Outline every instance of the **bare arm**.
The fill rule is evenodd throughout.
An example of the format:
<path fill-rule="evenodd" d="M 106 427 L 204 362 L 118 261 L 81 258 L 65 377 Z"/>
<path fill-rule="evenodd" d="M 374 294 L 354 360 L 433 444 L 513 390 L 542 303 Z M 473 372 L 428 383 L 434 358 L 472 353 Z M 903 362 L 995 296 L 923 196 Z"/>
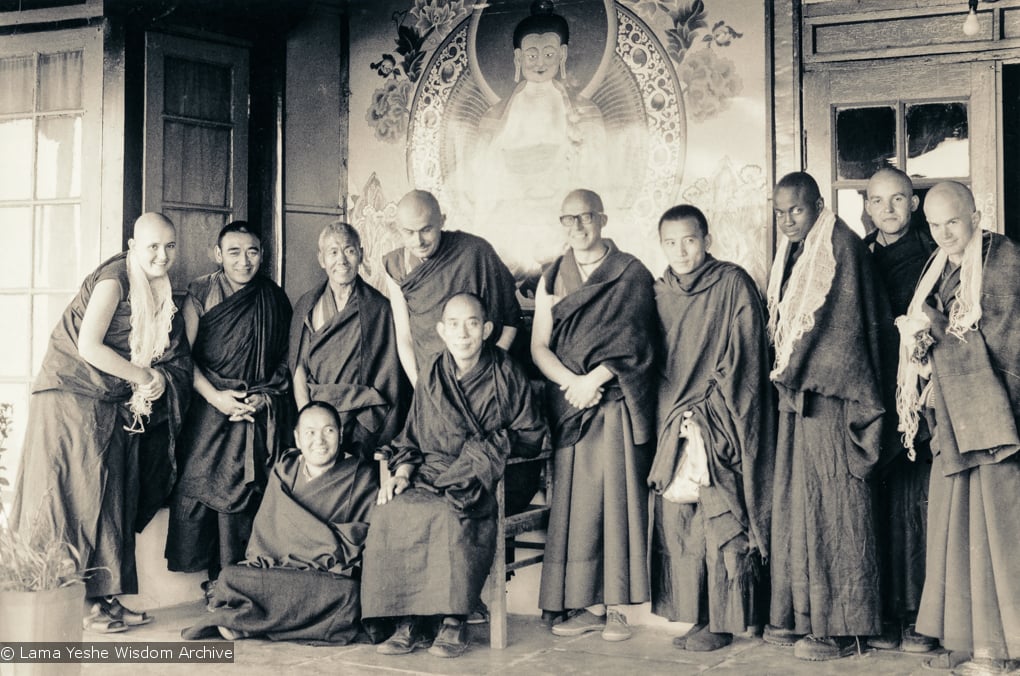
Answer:
<path fill-rule="evenodd" d="M 540 283 L 536 294 L 534 319 L 532 329 L 531 349 L 533 360 L 545 376 L 558 385 L 565 392 L 568 402 L 577 408 L 587 408 L 598 404 L 601 399 L 602 385 L 613 377 L 613 373 L 601 364 L 587 374 L 576 374 L 565 366 L 561 362 L 549 346 L 552 329 L 552 297 L 545 291 L 544 284 Z"/>
<path fill-rule="evenodd" d="M 120 299 L 120 285 L 112 279 L 106 279 L 97 283 L 87 304 L 79 331 L 78 342 L 78 355 L 91 365 L 101 371 L 138 385 L 145 385 L 153 379 L 152 369 L 146 369 L 133 364 L 103 342 Z"/>
<path fill-rule="evenodd" d="M 304 367 L 298 363 L 295 367 L 292 380 L 295 400 L 298 410 L 301 409 L 310 402 L 310 395 L 307 383 L 307 376 Z"/>
<path fill-rule="evenodd" d="M 517 327 L 513 327 L 504 325 L 499 339 L 496 343 L 496 346 L 506 351 L 510 348 L 516 336 L 518 331 Z"/>
<path fill-rule="evenodd" d="M 410 328 L 410 321 L 409 312 L 400 287 L 387 275 L 386 280 L 388 293 L 392 311 L 397 344 L 398 357 L 413 388 L 416 384 L 417 378 L 417 368 Z"/>

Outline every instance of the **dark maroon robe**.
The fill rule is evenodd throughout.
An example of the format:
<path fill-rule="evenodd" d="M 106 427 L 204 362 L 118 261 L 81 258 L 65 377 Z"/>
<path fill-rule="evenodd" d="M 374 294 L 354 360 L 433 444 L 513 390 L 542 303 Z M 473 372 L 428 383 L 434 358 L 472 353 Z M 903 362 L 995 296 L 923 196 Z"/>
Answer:
<path fill-rule="evenodd" d="M 140 531 L 169 494 L 176 475 L 174 448 L 191 391 L 192 364 L 181 314 L 174 314 L 168 349 L 153 365 L 168 381 L 164 395 L 155 402 L 143 434 L 127 433 L 133 417 L 127 405 L 132 393 L 130 382 L 98 370 L 79 356 L 77 342 L 82 319 L 97 282 L 112 279 L 120 285 L 121 296 L 103 343 L 130 361 L 130 304 L 125 252 L 104 262 L 86 278 L 52 333 L 42 367 L 34 383 L 10 523 L 23 532 L 52 529 L 77 549 L 81 569 L 92 571 L 85 583 L 88 597 L 137 592 L 134 531 Z"/>
<path fill-rule="evenodd" d="M 340 309 L 317 330 L 312 327 L 311 314 L 324 293 L 332 297 L 328 283 L 303 295 L 296 304 L 290 331 L 291 370 L 300 365 L 304 370 L 311 400 L 327 401 L 339 411 L 344 432 L 342 450 L 371 459 L 378 446 L 388 444 L 402 427 L 410 401 L 411 389 L 398 359 L 391 307 L 386 297 L 357 277 L 346 307 Z"/>
<path fill-rule="evenodd" d="M 949 311 L 959 285 L 959 267 L 946 274 L 924 308 L 935 343 L 929 354 L 936 404 L 927 417 L 932 428 L 933 463 L 929 497 L 926 579 L 917 620 L 918 632 L 939 638 L 946 649 L 982 653 L 983 658 L 1020 659 L 1020 455 L 1020 299 L 1020 245 L 1001 235 L 985 232 L 980 328 L 965 333 L 963 341 L 946 333 Z"/>
<path fill-rule="evenodd" d="M 433 357 L 421 373 L 405 428 L 386 450 L 391 471 L 406 463 L 416 467 L 411 487 L 375 511 L 365 550 L 362 603 L 364 617 L 391 617 L 415 615 L 465 615 L 473 611 L 492 562 L 496 544 L 494 488 L 502 477 L 511 449 L 533 455 L 539 451 L 547 428 L 534 403 L 530 383 L 522 370 L 503 350 L 484 345 L 478 364 L 458 380 L 452 355 L 445 351 Z"/>
<path fill-rule="evenodd" d="M 346 644 L 358 633 L 360 614 L 360 563 L 369 519 L 378 491 L 377 466 L 352 456 L 338 458 L 332 468 L 312 479 L 306 474 L 301 453 L 292 449 L 275 464 L 257 515 L 243 565 L 224 567 L 213 590 L 214 612 L 203 617 L 198 624 L 182 632 L 185 638 L 202 638 L 211 627 L 222 626 L 275 640 L 300 640 Z"/>
<path fill-rule="evenodd" d="M 769 350 L 764 306 L 755 284 L 741 267 L 709 257 L 695 272 L 679 276 L 669 267 L 656 283 L 656 302 L 668 349 L 660 380 L 658 449 L 648 481 L 655 491 L 650 565 L 653 612 L 675 621 L 709 623 L 712 632 L 740 633 L 765 619 L 755 591 L 767 581 L 756 579 L 762 557 L 768 558 L 775 444 L 774 394 L 769 379 Z M 696 504 L 676 504 L 660 496 L 673 478 L 684 450 L 678 429 L 687 410 L 702 431 L 708 457 L 711 486 L 702 486 Z"/>
<path fill-rule="evenodd" d="M 196 279 L 189 287 L 190 300 L 202 310 L 193 351 L 194 361 L 214 387 L 266 395 L 270 404 L 254 414 L 255 422 L 233 421 L 198 395 L 189 408 L 179 449 L 181 472 L 171 503 L 171 523 L 186 523 L 195 502 L 221 514 L 255 514 L 272 464 L 293 427 L 293 407 L 287 358 L 291 306 L 282 288 L 260 274 L 241 289 L 215 302 L 227 286 L 222 271 Z M 203 540 L 216 534 L 197 536 L 172 527 L 165 551 L 172 570 L 200 570 L 208 565 L 197 553 L 213 546 Z M 235 554 L 220 552 L 222 564 L 236 563 L 244 549 L 231 561 Z"/>
<path fill-rule="evenodd" d="M 825 304 L 814 314 L 814 327 L 797 341 L 785 370 L 771 377 L 778 390 L 779 410 L 771 546 L 771 624 L 803 634 L 822 636 L 876 635 L 881 632 L 879 578 L 869 478 L 880 457 L 884 409 L 882 389 L 884 379 L 894 375 L 883 362 L 884 348 L 894 337 L 888 304 L 863 241 L 837 218 L 831 238 L 836 267 Z M 808 264 L 803 255 L 793 265 Z"/>
<path fill-rule="evenodd" d="M 882 444 L 889 449 L 883 452 L 884 463 L 877 468 L 875 478 L 875 512 L 882 580 L 883 615 L 886 619 L 912 624 L 919 607 L 925 572 L 925 531 L 929 480 L 932 460 L 926 430 L 915 440 L 916 459 L 911 461 L 908 457 L 896 424 L 894 403 L 888 399 L 886 428 Z M 871 247 L 876 269 L 885 284 L 894 318 L 905 314 L 919 278 L 936 245 L 926 233 L 912 226 L 904 235 L 891 244 L 882 245 L 875 229 L 864 241 Z M 886 358 L 893 373 L 898 361 L 898 350 L 894 344 Z M 893 396 L 891 389 L 886 396 Z"/>
<path fill-rule="evenodd" d="M 425 261 L 414 260 L 412 269 L 407 270 L 404 247 L 385 255 L 383 262 L 387 272 L 400 288 L 408 309 L 414 354 L 419 372 L 428 364 L 432 356 L 443 351 L 444 346 L 435 328 L 441 317 L 444 303 L 452 294 L 468 292 L 478 296 L 485 305 L 485 316 L 495 326 L 488 341 L 494 345 L 501 335 L 503 326 L 518 327 L 521 323 L 521 311 L 516 296 L 516 286 L 512 275 L 489 243 L 480 237 L 460 231 L 443 231 L 438 249 Z"/>
<path fill-rule="evenodd" d="M 652 276 L 638 259 L 618 249 L 610 240 L 604 240 L 610 249 L 604 261 L 582 283 L 572 250 L 554 262 L 541 281 L 553 299 L 550 347 L 565 367 L 580 375 L 604 364 L 615 376 L 605 384 L 599 405 L 583 410 L 571 406 L 558 386 L 546 386 L 546 400 L 555 449 L 553 497 L 542 574 L 539 603 L 542 610 L 555 611 L 588 607 L 597 603 L 616 604 L 640 603 L 648 600 L 649 586 L 647 569 L 648 473 L 654 451 L 657 361 L 661 339 L 655 309 Z"/>

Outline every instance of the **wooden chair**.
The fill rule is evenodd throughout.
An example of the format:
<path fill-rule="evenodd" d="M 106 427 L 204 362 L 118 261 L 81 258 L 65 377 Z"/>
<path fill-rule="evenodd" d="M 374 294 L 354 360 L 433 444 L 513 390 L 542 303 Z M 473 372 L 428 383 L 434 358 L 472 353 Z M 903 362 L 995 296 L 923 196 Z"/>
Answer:
<path fill-rule="evenodd" d="M 544 542 L 518 541 L 518 536 L 531 532 L 547 530 L 551 507 L 553 483 L 553 450 L 545 449 L 535 458 L 512 457 L 507 461 L 507 466 L 525 463 L 544 462 L 544 504 L 531 505 L 522 512 L 507 516 L 505 512 L 506 501 L 504 481 L 498 482 L 496 493 L 498 507 L 496 529 L 496 550 L 483 595 L 488 601 L 490 633 L 490 648 L 504 649 L 508 646 L 506 581 L 507 573 L 542 562 L 544 557 Z M 515 557 L 512 563 L 506 563 L 506 552 L 508 539 L 514 549 L 539 550 L 522 558 Z M 379 462 L 381 486 L 390 478 L 386 460 L 382 454 L 377 452 L 374 457 Z"/>
<path fill-rule="evenodd" d="M 553 451 L 547 449 L 534 458 L 510 458 L 507 466 L 532 462 L 544 462 L 544 504 L 533 504 L 520 513 L 507 516 L 505 512 L 506 495 L 503 480 L 498 483 L 496 494 L 498 507 L 497 518 L 497 537 L 495 554 L 486 585 L 486 596 L 488 600 L 490 631 L 490 648 L 505 649 L 508 645 L 506 579 L 506 573 L 542 562 L 544 557 L 544 543 L 517 540 L 518 536 L 529 532 L 545 530 L 548 526 L 553 486 Z M 512 563 L 506 563 L 506 550 L 508 540 L 515 551 L 519 549 L 539 550 L 537 552 L 520 558 L 516 556 Z"/>

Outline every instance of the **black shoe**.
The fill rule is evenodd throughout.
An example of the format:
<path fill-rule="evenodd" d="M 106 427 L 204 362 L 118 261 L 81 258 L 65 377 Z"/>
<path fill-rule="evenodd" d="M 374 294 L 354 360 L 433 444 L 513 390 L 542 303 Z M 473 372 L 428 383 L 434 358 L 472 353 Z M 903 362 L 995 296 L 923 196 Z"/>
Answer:
<path fill-rule="evenodd" d="M 376 646 L 377 653 L 385 655 L 401 655 L 408 654 L 419 648 L 428 647 L 428 641 L 420 633 L 417 623 L 405 619 L 398 626 L 396 630 L 390 638 Z"/>
<path fill-rule="evenodd" d="M 467 623 L 452 617 L 446 617 L 436 638 L 427 652 L 434 656 L 444 658 L 455 658 L 461 656 L 467 649 L 469 644 L 466 633 Z"/>

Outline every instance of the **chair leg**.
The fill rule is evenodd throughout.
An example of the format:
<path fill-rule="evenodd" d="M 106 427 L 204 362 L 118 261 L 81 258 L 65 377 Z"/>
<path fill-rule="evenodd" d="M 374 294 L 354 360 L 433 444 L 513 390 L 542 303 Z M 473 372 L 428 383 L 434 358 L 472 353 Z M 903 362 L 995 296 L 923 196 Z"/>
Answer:
<path fill-rule="evenodd" d="M 497 487 L 497 520 L 495 553 L 488 577 L 487 586 L 487 592 L 489 611 L 490 641 L 490 648 L 503 650 L 508 644 L 507 627 L 506 566 L 506 543 L 504 538 L 505 526 L 505 496 L 503 484 L 501 480 Z"/>

